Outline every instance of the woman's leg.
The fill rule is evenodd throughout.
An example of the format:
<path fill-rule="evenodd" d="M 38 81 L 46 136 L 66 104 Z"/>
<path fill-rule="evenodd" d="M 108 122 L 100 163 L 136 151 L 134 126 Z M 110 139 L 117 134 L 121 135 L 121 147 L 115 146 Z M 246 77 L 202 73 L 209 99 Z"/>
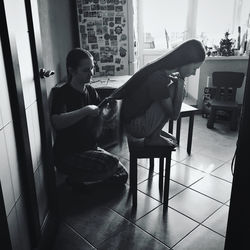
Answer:
<path fill-rule="evenodd" d="M 176 143 L 174 142 L 174 138 L 173 136 L 169 134 L 168 138 L 171 138 L 166 140 L 166 137 L 161 136 L 161 133 L 162 129 L 169 119 L 166 115 L 160 103 L 156 102 L 150 106 L 150 107 L 145 113 L 145 114 L 132 120 L 129 124 L 126 125 L 126 132 L 130 135 L 137 138 L 145 138 L 145 142 L 146 144 L 157 145 L 162 145 L 162 144 L 166 145 L 176 146 Z"/>

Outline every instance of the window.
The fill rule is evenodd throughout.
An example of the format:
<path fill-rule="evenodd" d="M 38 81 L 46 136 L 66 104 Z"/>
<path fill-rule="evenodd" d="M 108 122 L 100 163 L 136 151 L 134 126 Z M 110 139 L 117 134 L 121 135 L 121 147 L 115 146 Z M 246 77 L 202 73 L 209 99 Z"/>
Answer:
<path fill-rule="evenodd" d="M 197 37 L 204 41 L 205 44 L 212 47 L 214 45 L 219 45 L 220 40 L 224 37 L 225 32 L 229 32 L 231 36 L 234 30 L 234 4 L 235 0 L 208 0 L 204 1 L 198 1 L 197 19 L 196 30 Z M 237 33 L 236 36 L 237 39 Z"/>
<path fill-rule="evenodd" d="M 187 30 L 186 29 L 186 25 L 188 4 L 188 0 L 142 0 L 141 3 L 142 12 L 144 35 L 144 49 L 169 49 L 175 46 L 176 44 L 185 39 Z"/>
<path fill-rule="evenodd" d="M 174 48 L 180 42 L 189 38 L 194 37 L 204 41 L 208 45 L 219 45 L 220 39 L 224 38 L 225 32 L 230 32 L 230 38 L 238 39 L 238 26 L 241 26 L 241 39 L 250 27 L 250 0 L 166 0 L 140 0 L 140 9 L 139 13 L 142 17 L 143 35 L 144 49 L 158 50 Z"/>

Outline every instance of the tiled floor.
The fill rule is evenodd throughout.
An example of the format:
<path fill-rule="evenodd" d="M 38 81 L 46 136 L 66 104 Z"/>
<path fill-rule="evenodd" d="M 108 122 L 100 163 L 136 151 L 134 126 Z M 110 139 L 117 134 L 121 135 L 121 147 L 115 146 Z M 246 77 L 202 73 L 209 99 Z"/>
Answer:
<path fill-rule="evenodd" d="M 211 130 L 206 128 L 206 119 L 196 114 L 194 125 L 192 152 L 190 156 L 186 153 L 188 118 L 182 118 L 181 139 L 179 148 L 172 155 L 169 207 L 167 211 L 163 210 L 158 188 L 158 169 L 155 165 L 154 173 L 149 172 L 149 164 L 147 160 L 140 160 L 138 175 L 138 201 L 137 208 L 133 208 L 129 188 L 129 183 L 123 188 L 116 190 L 111 189 L 74 192 L 63 182 L 58 188 L 58 206 L 61 218 L 61 223 L 55 243 L 54 250 L 103 249 L 107 250 L 134 249 L 150 250 L 155 249 L 172 249 L 176 250 L 197 249 L 206 250 L 210 249 L 223 250 L 224 246 L 231 188 L 232 183 L 231 162 L 235 149 L 238 133 L 230 131 L 227 124 L 221 123 L 215 123 L 215 129 Z M 121 151 L 117 146 L 109 150 L 118 155 L 127 169 L 129 164 L 128 149 L 125 143 Z"/>

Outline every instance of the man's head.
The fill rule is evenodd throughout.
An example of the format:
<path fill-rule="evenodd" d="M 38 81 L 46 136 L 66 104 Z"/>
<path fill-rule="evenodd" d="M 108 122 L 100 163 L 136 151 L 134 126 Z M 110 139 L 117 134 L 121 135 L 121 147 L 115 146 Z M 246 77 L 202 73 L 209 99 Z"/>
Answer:
<path fill-rule="evenodd" d="M 68 80 L 69 82 L 73 80 L 80 83 L 88 83 L 93 75 L 94 73 L 94 63 L 93 56 L 87 51 L 79 48 L 75 48 L 68 53 L 66 60 L 66 65 L 68 76 Z"/>

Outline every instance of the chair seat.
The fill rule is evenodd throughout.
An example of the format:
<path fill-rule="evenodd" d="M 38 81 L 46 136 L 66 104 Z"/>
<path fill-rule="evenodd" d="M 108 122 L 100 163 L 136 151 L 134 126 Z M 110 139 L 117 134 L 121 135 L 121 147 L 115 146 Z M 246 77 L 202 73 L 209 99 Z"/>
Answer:
<path fill-rule="evenodd" d="M 237 109 L 239 107 L 237 102 L 231 101 L 222 101 L 212 100 L 214 101 L 210 101 L 212 102 L 210 103 L 212 107 L 223 109 Z"/>
<path fill-rule="evenodd" d="M 128 144 L 130 153 L 135 154 L 138 158 L 149 157 L 165 157 L 168 152 L 171 151 L 175 151 L 175 147 L 171 146 L 164 146 L 166 145 L 158 146 L 159 145 L 154 146 L 144 145 L 144 140 L 140 139 L 138 139 L 132 140 L 128 139 Z"/>

